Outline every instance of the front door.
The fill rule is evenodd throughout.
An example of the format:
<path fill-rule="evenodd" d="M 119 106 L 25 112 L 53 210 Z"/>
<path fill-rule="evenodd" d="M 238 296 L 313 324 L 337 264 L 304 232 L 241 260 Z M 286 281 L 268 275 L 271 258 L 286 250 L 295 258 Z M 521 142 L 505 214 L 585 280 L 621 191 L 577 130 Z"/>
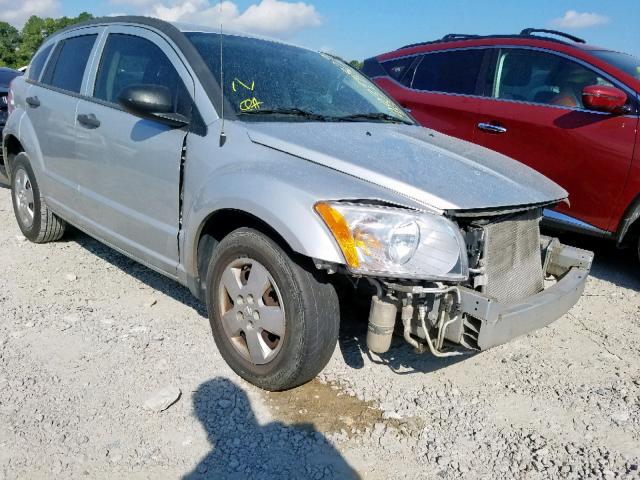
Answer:
<path fill-rule="evenodd" d="M 77 151 L 83 174 L 78 193 L 80 198 L 84 226 L 111 244 L 117 246 L 151 266 L 170 274 L 175 274 L 178 262 L 178 244 L 181 153 L 187 132 L 186 128 L 174 128 L 154 120 L 140 118 L 123 110 L 117 100 L 122 89 L 133 84 L 161 85 L 168 88 L 173 95 L 175 113 L 191 116 L 193 81 L 177 55 L 161 37 L 145 29 L 113 26 L 109 28 L 97 67 L 91 78 L 91 86 L 86 94 L 93 99 L 82 99 L 78 106 Z"/>
<path fill-rule="evenodd" d="M 608 228 L 616 202 L 625 185 L 631 162 L 638 119 L 637 115 L 614 115 L 586 110 L 582 104 L 581 91 L 587 85 L 610 85 L 613 80 L 581 63 L 547 51 L 517 48 L 502 48 L 497 53 L 495 66 L 492 70 L 493 85 L 490 96 L 480 100 L 480 117 L 474 137 L 475 142 L 511 157 L 532 167 L 556 182 L 569 192 L 570 205 L 562 204 L 556 208 L 560 212 L 604 231 Z M 635 107 L 635 100 L 631 97 L 630 102 Z"/>
<path fill-rule="evenodd" d="M 476 95 L 481 87 L 478 82 L 487 50 L 483 48 L 459 49 L 425 54 L 420 60 L 414 73 L 410 89 L 401 89 L 393 94 L 401 105 L 409 109 L 416 120 L 422 125 L 461 139 L 471 141 L 478 118 L 478 101 Z"/>

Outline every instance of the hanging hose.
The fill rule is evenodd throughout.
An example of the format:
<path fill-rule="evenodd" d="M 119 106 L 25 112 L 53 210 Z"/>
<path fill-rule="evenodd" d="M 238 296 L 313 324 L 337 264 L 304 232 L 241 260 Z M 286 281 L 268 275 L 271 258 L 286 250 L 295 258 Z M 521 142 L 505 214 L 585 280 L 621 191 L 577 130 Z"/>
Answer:
<path fill-rule="evenodd" d="M 402 307 L 401 314 L 401 318 L 403 325 L 403 336 L 406 342 L 416 349 L 418 353 L 423 353 L 425 349 L 424 345 L 420 343 L 411 337 L 411 320 L 413 316 L 413 311 L 414 309 L 410 302 L 408 304 Z"/>
<path fill-rule="evenodd" d="M 458 356 L 465 354 L 461 352 L 441 352 L 437 350 L 434 346 L 427 329 L 425 321 L 426 311 L 425 307 L 422 305 L 418 306 L 419 314 L 419 318 L 423 331 L 424 331 L 425 339 L 430 350 L 433 355 L 440 358 Z"/>

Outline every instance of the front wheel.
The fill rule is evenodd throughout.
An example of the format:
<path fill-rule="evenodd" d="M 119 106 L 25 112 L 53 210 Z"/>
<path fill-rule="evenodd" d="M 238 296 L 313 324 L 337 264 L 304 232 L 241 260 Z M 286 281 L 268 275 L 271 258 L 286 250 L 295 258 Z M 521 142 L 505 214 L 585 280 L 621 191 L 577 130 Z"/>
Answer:
<path fill-rule="evenodd" d="M 290 389 L 311 380 L 326 364 L 335 348 L 339 327 L 339 307 L 335 290 L 331 284 L 324 281 L 297 263 L 279 245 L 258 231 L 242 227 L 228 235 L 216 247 L 209 264 L 207 279 L 207 307 L 214 339 L 223 358 L 240 377 L 264 389 L 274 391 Z"/>

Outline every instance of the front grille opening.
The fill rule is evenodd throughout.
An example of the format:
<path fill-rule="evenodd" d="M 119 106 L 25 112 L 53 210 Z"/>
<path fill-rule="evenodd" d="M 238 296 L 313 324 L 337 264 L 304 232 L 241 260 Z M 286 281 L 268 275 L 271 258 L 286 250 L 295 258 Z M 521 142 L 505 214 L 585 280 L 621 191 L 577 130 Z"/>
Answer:
<path fill-rule="evenodd" d="M 479 333 L 482 324 L 481 320 L 471 316 L 466 317 L 466 326 L 472 327 L 471 328 L 471 330 L 477 332 L 475 333 Z"/>
<path fill-rule="evenodd" d="M 544 289 L 544 280 L 540 250 L 540 231 L 539 226 L 541 215 L 540 210 L 533 210 L 525 213 L 487 224 L 484 228 L 485 233 L 484 242 L 483 262 L 485 266 L 486 284 L 484 288 L 484 293 L 496 298 L 500 301 L 507 304 L 516 302 L 536 294 Z"/>
<path fill-rule="evenodd" d="M 461 222 L 467 246 L 469 266 L 472 271 L 469 287 L 493 297 L 505 304 L 512 304 L 538 293 L 544 289 L 544 282 L 540 249 L 540 221 L 542 217 L 542 209 L 535 208 L 527 211 L 492 217 L 475 218 L 468 222 Z"/>

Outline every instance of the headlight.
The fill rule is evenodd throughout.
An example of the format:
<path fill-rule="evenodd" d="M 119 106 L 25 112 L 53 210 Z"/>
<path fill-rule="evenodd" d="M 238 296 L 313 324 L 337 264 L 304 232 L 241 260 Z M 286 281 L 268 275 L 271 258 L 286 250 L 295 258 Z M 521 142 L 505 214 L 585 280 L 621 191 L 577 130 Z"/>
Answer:
<path fill-rule="evenodd" d="M 332 233 L 341 249 L 350 270 L 355 273 L 403 278 L 412 278 L 438 280 L 462 280 L 468 277 L 468 268 L 465 244 L 458 228 L 455 224 L 444 217 L 425 213 L 419 213 L 397 208 L 371 206 L 334 202 L 320 202 L 314 207 Z"/>

